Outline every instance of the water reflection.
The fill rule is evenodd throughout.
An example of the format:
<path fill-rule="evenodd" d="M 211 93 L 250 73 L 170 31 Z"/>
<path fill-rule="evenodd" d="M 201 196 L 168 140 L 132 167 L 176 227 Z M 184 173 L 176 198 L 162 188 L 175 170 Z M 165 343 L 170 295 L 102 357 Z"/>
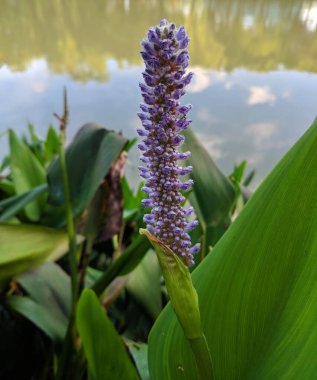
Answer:
<path fill-rule="evenodd" d="M 32 122 L 44 133 L 48 124 L 53 121 L 52 113 L 61 110 L 62 90 L 66 84 L 69 96 L 71 116 L 70 136 L 85 122 L 94 121 L 133 137 L 139 122 L 136 116 L 140 99 L 138 83 L 141 77 L 142 65 L 139 57 L 140 43 L 148 26 L 154 25 L 163 17 L 185 25 L 191 37 L 191 67 L 195 73 L 195 79 L 189 88 L 185 100 L 194 106 L 191 115 L 194 130 L 223 169 L 229 173 L 234 163 L 246 158 L 257 170 L 257 183 L 263 178 L 274 164 L 307 127 L 316 115 L 317 81 L 317 1 L 281 0 L 256 1 L 246 0 L 103 0 L 84 1 L 80 0 L 35 0 L 31 1 L 3 0 L 0 4 L 0 62 L 5 63 L 0 70 L 0 96 L 1 132 L 8 127 L 16 129 L 18 133 L 25 130 L 27 122 Z M 1 157 L 4 153 L 7 145 L 2 137 L 0 141 Z M 136 152 L 132 152 L 132 160 L 136 158 Z"/>
<path fill-rule="evenodd" d="M 191 47 L 192 64 L 201 67 L 223 69 L 229 71 L 239 67 L 260 71 L 274 70 L 281 64 L 284 68 L 316 72 L 317 46 L 316 30 L 317 26 L 317 2 L 311 1 L 289 0 L 285 1 L 227 0 L 123 0 L 100 0 L 88 1 L 70 0 L 66 1 L 56 0 L 44 1 L 40 0 L 26 1 L 4 0 L 0 4 L 0 61 L 9 65 L 11 69 L 23 71 L 33 58 L 45 58 L 52 72 L 70 74 L 73 78 L 84 81 L 93 80 L 104 81 L 108 79 L 108 74 L 105 70 L 105 60 L 114 59 L 123 65 L 126 60 L 131 64 L 139 64 L 139 42 L 148 26 L 156 24 L 160 18 L 164 17 L 186 25 L 192 40 Z"/>

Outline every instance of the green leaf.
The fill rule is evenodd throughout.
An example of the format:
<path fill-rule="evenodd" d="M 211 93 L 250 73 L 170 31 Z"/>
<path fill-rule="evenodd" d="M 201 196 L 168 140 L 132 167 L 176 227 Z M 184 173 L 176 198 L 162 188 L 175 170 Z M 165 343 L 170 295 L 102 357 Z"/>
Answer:
<path fill-rule="evenodd" d="M 191 152 L 191 156 L 186 162 L 193 167 L 191 177 L 194 181 L 193 191 L 190 196 L 190 201 L 195 208 L 195 211 L 201 223 L 205 226 L 216 226 L 226 219 L 234 203 L 235 197 L 235 192 L 233 187 L 230 182 L 222 172 L 217 167 L 205 149 L 199 142 L 194 135 L 192 131 L 188 130 L 184 132 L 185 140 L 182 150 Z"/>
<path fill-rule="evenodd" d="M 0 222 L 4 222 L 8 220 L 20 212 L 28 204 L 38 197 L 47 190 L 47 183 L 42 185 L 38 186 L 31 190 L 23 194 L 4 199 L 3 201 L 0 201 Z"/>
<path fill-rule="evenodd" d="M 29 297 L 23 296 L 12 296 L 8 298 L 8 303 L 10 307 L 25 317 L 30 320 L 39 328 L 47 334 L 52 340 L 57 341 L 62 341 L 65 336 L 67 328 L 64 318 L 60 318 L 60 316 L 56 316 L 50 309 L 43 306 L 39 304 Z"/>
<path fill-rule="evenodd" d="M 116 259 L 98 279 L 93 285 L 92 288 L 99 296 L 113 280 L 115 277 L 124 275 L 132 271 L 140 262 L 149 249 L 150 248 L 150 244 L 147 239 L 143 236 L 137 236 L 133 241 L 122 254 L 118 259 Z"/>
<path fill-rule="evenodd" d="M 45 157 L 47 161 L 50 161 L 54 156 L 54 155 L 58 154 L 58 150 L 60 142 L 59 141 L 59 137 L 52 125 L 50 126 L 49 127 L 44 145 Z"/>
<path fill-rule="evenodd" d="M 14 193 L 14 185 L 12 181 L 10 179 L 6 178 L 2 178 L 1 180 L 0 178 L 0 190 L 1 190 L 7 194 L 9 196 L 13 195 Z"/>
<path fill-rule="evenodd" d="M 236 182 L 239 184 L 240 184 L 243 178 L 247 165 L 247 161 L 243 160 L 239 165 L 235 165 L 234 168 L 234 169 L 230 176 L 234 178 L 235 182 Z"/>
<path fill-rule="evenodd" d="M 19 195 L 31 190 L 35 187 L 46 183 L 46 174 L 44 169 L 32 151 L 28 147 L 27 145 L 20 140 L 11 129 L 9 133 L 10 150 L 11 164 L 11 171 L 16 194 Z M 44 194 L 43 194 L 31 202 L 25 207 L 25 215 L 32 221 L 38 221 L 46 198 Z"/>
<path fill-rule="evenodd" d="M 73 212 L 74 216 L 80 215 L 93 197 L 101 182 L 108 172 L 112 164 L 118 157 L 120 153 L 128 141 L 117 133 L 113 132 L 94 124 L 85 124 L 78 132 L 69 146 L 66 151 L 66 160 Z M 55 159 L 48 170 L 49 196 L 48 202 L 53 205 L 61 207 L 64 203 L 64 195 L 60 171 L 60 164 L 59 159 Z M 60 209 L 56 217 L 55 215 L 54 226 L 59 227 L 65 225 L 65 219 L 64 214 Z"/>
<path fill-rule="evenodd" d="M 161 273 L 157 258 L 154 252 L 150 250 L 143 258 L 139 264 L 130 274 L 126 286 L 129 293 L 136 299 L 138 303 L 142 305 L 154 321 L 158 316 L 162 308 L 161 291 L 161 285 L 160 283 Z"/>
<path fill-rule="evenodd" d="M 68 250 L 68 237 L 65 232 L 43 227 L 24 224 L 16 225 L 0 225 L 0 283 L 4 283 L 15 275 L 36 267 L 47 261 L 53 261 L 64 255 Z M 78 242 L 82 241 L 82 237 L 78 237 Z"/>
<path fill-rule="evenodd" d="M 132 342 L 128 344 L 129 350 L 136 364 L 136 366 L 140 375 L 141 380 L 150 380 L 150 376 L 148 368 L 148 362 L 147 358 L 148 354 L 148 348 L 147 344 L 141 343 Z"/>
<path fill-rule="evenodd" d="M 316 210 L 317 168 L 317 120 L 312 126 L 279 163 L 250 199 L 238 217 L 212 251 L 193 273 L 193 280 L 200 299 L 202 322 L 213 360 L 215 379 L 220 380 L 242 379 L 247 380 L 310 380 L 315 378 L 317 370 L 317 332 L 316 328 L 317 310 L 317 215 Z M 149 358 L 151 378 L 155 379 L 197 379 L 193 359 L 172 311 L 169 305 L 160 316 L 150 336 L 149 345 Z"/>
<path fill-rule="evenodd" d="M 137 373 L 128 355 L 121 338 L 116 331 L 101 305 L 97 297 L 93 291 L 89 289 L 85 289 L 81 296 L 78 304 L 76 321 L 88 365 L 89 378 L 92 380 L 122 380 L 139 379 Z"/>
<path fill-rule="evenodd" d="M 18 275 L 15 279 L 27 292 L 31 296 L 33 300 L 58 314 L 60 314 L 64 316 L 67 321 L 71 314 L 71 285 L 69 276 L 60 266 L 53 262 L 48 262 L 36 269 L 31 270 L 22 274 Z"/>
<path fill-rule="evenodd" d="M 217 167 L 208 153 L 195 137 L 192 131 L 188 130 L 184 132 L 185 140 L 182 150 L 191 152 L 191 156 L 187 161 L 189 165 L 193 166 L 191 177 L 194 181 L 193 190 L 190 195 L 189 199 L 196 212 L 202 230 L 201 239 L 201 248 L 200 257 L 197 256 L 196 262 L 201 261 L 208 252 L 210 247 L 214 246 L 227 228 L 231 221 L 229 216 L 234 206 L 236 199 L 236 193 L 234 188 L 226 176 Z"/>
<path fill-rule="evenodd" d="M 7 298 L 8 304 L 14 309 L 32 322 L 55 341 L 62 341 L 65 336 L 71 312 L 71 295 L 70 278 L 56 263 L 47 263 L 36 269 L 19 275 L 16 280 L 28 294 L 30 297 L 12 296 Z"/>

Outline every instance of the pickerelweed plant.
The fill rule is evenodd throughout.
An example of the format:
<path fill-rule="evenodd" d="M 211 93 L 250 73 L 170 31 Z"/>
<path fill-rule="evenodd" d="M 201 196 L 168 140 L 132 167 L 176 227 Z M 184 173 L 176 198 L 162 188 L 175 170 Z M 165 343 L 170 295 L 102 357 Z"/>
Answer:
<path fill-rule="evenodd" d="M 162 20 L 158 26 L 148 30 L 147 38 L 141 43 L 145 51 L 141 52 L 146 68 L 143 74 L 145 83 L 139 83 L 145 104 L 141 104 L 142 112 L 138 114 L 142 122 L 144 129 L 138 129 L 138 134 L 145 138 L 138 146 L 143 153 L 140 159 L 146 165 L 139 167 L 140 174 L 146 181 L 143 191 L 148 194 L 148 198 L 143 201 L 143 205 L 152 208 L 151 213 L 144 216 L 144 221 L 147 225 L 147 229 L 181 258 L 186 265 L 190 266 L 194 263 L 193 254 L 198 252 L 200 248 L 199 243 L 192 246 L 188 232 L 197 226 L 198 221 L 188 221 L 187 218 L 194 209 L 181 207 L 186 198 L 181 194 L 181 190 L 188 191 L 193 183 L 192 179 L 182 182 L 178 177 L 188 175 L 192 170 L 191 166 L 183 167 L 178 164 L 178 160 L 185 160 L 190 156 L 190 152 L 177 152 L 185 137 L 178 133 L 188 128 L 191 121 L 186 118 L 187 113 L 191 110 L 191 105 L 180 105 L 179 100 L 185 93 L 185 87 L 191 82 L 193 72 L 185 73 L 189 63 L 189 55 L 186 49 L 189 42 L 184 26 L 176 28 L 175 24 Z"/>
<path fill-rule="evenodd" d="M 188 221 L 187 217 L 194 211 L 192 207 L 185 209 L 182 205 L 185 199 L 181 192 L 189 190 L 193 183 L 191 179 L 184 182 L 180 180 L 179 176 L 188 175 L 192 170 L 191 166 L 183 167 L 178 164 L 178 160 L 185 160 L 190 157 L 190 152 L 179 152 L 178 148 L 184 140 L 180 132 L 188 128 L 190 121 L 185 117 L 191 108 L 190 104 L 182 107 L 178 101 L 185 92 L 185 88 L 191 81 L 193 73 L 185 73 L 189 63 L 189 55 L 186 49 L 189 39 L 183 26 L 176 29 L 175 24 L 162 20 L 158 26 L 149 29 L 147 38 L 141 43 L 145 50 L 141 52 L 146 68 L 143 74 L 145 82 L 140 84 L 142 94 L 145 104 L 141 104 L 142 113 L 138 113 L 144 128 L 138 130 L 138 134 L 145 139 L 138 146 L 143 153 L 141 160 L 146 165 L 139 167 L 141 175 L 146 181 L 143 191 L 148 194 L 148 198 L 142 201 L 143 205 L 151 208 L 151 213 L 144 215 L 144 221 L 148 231 L 139 231 L 148 237 L 156 251 L 170 299 L 185 336 L 189 343 L 197 365 L 197 372 L 201 380 L 213 379 L 213 371 L 209 349 L 202 328 L 197 294 L 191 280 L 191 276 L 187 267 L 194 263 L 193 254 L 198 252 L 200 248 L 199 242 L 192 247 L 188 232 L 197 226 L 198 221 Z"/>

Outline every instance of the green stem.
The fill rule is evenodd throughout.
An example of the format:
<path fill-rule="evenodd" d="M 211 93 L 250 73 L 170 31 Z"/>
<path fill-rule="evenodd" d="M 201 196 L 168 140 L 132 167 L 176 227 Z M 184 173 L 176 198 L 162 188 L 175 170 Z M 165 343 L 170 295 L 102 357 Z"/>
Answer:
<path fill-rule="evenodd" d="M 65 128 L 61 128 L 59 150 L 60 167 L 62 179 L 65 202 L 65 210 L 67 225 L 67 229 L 69 244 L 69 258 L 71 279 L 72 301 L 72 309 L 67 332 L 64 342 L 63 347 L 58 366 L 58 369 L 56 377 L 57 380 L 68 379 L 69 370 L 72 366 L 72 362 L 75 345 L 75 340 L 76 336 L 74 327 L 75 323 L 76 308 L 78 297 L 78 273 L 76 253 L 77 254 L 76 234 L 73 217 L 72 210 L 70 191 L 69 187 L 68 176 L 64 146 L 65 140 Z"/>
<path fill-rule="evenodd" d="M 201 336 L 201 337 L 193 339 L 188 339 L 193 353 L 194 355 L 200 380 L 214 380 L 212 362 L 208 344 L 204 335 Z"/>
<path fill-rule="evenodd" d="M 74 323 L 74 315 L 72 315 L 69 322 L 67 332 L 63 343 L 62 352 L 59 359 L 57 372 L 56 376 L 56 380 L 65 380 L 69 379 L 69 372 L 71 371 L 73 354 L 74 348 L 74 327 L 73 329 Z"/>
<path fill-rule="evenodd" d="M 73 217 L 70 192 L 68 178 L 65 153 L 64 146 L 65 138 L 65 134 L 63 130 L 61 130 L 60 139 L 59 153 L 61 174 L 62 178 L 63 187 L 65 202 L 65 209 L 67 225 L 67 230 L 69 242 L 69 258 L 71 278 L 72 292 L 72 308 L 73 314 L 76 309 L 76 305 L 78 297 L 78 278 L 76 253 L 76 235 Z"/>

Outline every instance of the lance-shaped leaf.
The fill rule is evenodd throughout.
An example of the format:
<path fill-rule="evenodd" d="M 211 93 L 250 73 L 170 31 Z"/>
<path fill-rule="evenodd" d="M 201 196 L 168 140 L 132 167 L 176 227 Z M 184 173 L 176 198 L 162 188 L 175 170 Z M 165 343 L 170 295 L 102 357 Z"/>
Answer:
<path fill-rule="evenodd" d="M 193 191 L 190 196 L 190 201 L 195 208 L 195 211 L 201 223 L 205 226 L 216 226 L 227 218 L 235 200 L 235 192 L 233 187 L 229 180 L 220 170 L 216 165 L 204 147 L 199 142 L 191 130 L 184 131 L 185 140 L 183 146 L 183 151 L 191 151 L 191 156 L 186 162 L 194 168 L 190 176 L 194 181 Z"/>
<path fill-rule="evenodd" d="M 10 130 L 9 133 L 11 168 L 12 176 L 16 194 L 19 195 L 31 190 L 35 187 L 46 183 L 46 174 L 44 168 L 34 154 L 26 144 L 16 136 L 14 131 Z M 46 197 L 47 195 L 43 194 L 32 200 L 25 208 L 26 215 L 30 220 L 35 221 L 39 220 Z"/>
<path fill-rule="evenodd" d="M 199 373 L 201 380 L 212 380 L 213 374 L 211 360 L 209 350 L 206 342 L 201 323 L 199 305 L 197 293 L 193 285 L 190 273 L 188 269 L 177 255 L 159 240 L 152 235 L 146 230 L 141 229 L 140 233 L 147 236 L 154 248 L 159 261 L 167 290 L 174 310 L 178 320 L 183 330 L 184 334 L 195 357 L 197 365 L 197 373 Z"/>
<path fill-rule="evenodd" d="M 191 130 L 184 131 L 185 141 L 183 145 L 183 151 L 191 151 L 191 155 L 187 162 L 194 168 L 190 176 L 194 181 L 193 190 L 190 195 L 190 202 L 194 208 L 200 223 L 202 229 L 201 242 L 201 259 L 207 254 L 210 246 L 214 246 L 219 239 L 229 226 L 231 220 L 229 215 L 236 201 L 236 193 L 234 188 L 229 180 L 220 170 L 216 165 L 208 153 L 195 136 Z"/>
<path fill-rule="evenodd" d="M 7 298 L 8 304 L 14 309 L 32 322 L 53 340 L 58 341 L 62 341 L 65 336 L 71 312 L 71 289 L 69 277 L 56 263 L 47 263 L 36 269 L 24 273 L 14 278 L 21 286 L 27 292 L 28 296 L 11 296 Z"/>
<path fill-rule="evenodd" d="M 298 380 L 310 380 L 316 377 L 317 367 L 317 254 L 317 214 L 316 209 L 317 195 L 317 121 L 312 126 L 279 163 L 253 195 L 241 213 L 212 251 L 193 273 L 193 280 L 200 298 L 202 322 L 211 353 L 216 380 Z M 185 345 L 185 340 L 169 305 L 162 313 L 150 335 L 149 348 L 150 375 L 153 380 L 166 379 L 197 379 L 191 352 Z"/>
<path fill-rule="evenodd" d="M 44 227 L 24 224 L 18 225 L 0 225 L 0 283 L 3 284 L 12 277 L 18 274 L 38 266 L 46 261 L 52 261 L 56 260 L 68 252 L 68 237 L 65 232 Z M 83 240 L 79 236 L 78 241 Z"/>
<path fill-rule="evenodd" d="M 136 380 L 139 378 L 136 370 L 131 361 L 125 348 L 121 338 L 118 334 L 107 316 L 96 295 L 91 289 L 85 289 L 82 294 L 79 301 L 77 311 L 77 326 L 82 342 L 88 365 L 89 379 L 94 380 L 106 380 L 110 379 L 115 380 Z"/>
<path fill-rule="evenodd" d="M 20 195 L 16 195 L 5 199 L 0 202 L 0 222 L 8 221 L 11 218 L 17 214 L 27 206 L 31 202 L 32 202 L 48 189 L 46 183 L 36 187 L 31 190 Z"/>

